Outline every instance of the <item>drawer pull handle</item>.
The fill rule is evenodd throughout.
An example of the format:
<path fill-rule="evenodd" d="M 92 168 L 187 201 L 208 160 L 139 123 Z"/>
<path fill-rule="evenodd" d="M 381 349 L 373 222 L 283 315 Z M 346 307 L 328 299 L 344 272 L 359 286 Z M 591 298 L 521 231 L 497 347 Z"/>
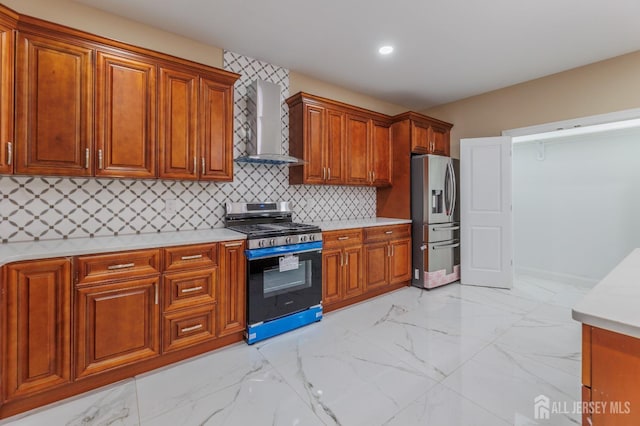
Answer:
<path fill-rule="evenodd" d="M 125 263 L 127 264 L 122 264 L 110 265 L 106 268 L 109 270 L 116 270 L 130 268 L 135 266 L 135 263 Z"/>
<path fill-rule="evenodd" d="M 181 333 L 184 333 L 197 330 L 203 328 L 203 326 L 202 324 L 198 324 L 193 326 L 183 328 L 181 329 Z"/>
<path fill-rule="evenodd" d="M 343 237 L 338 237 L 338 240 L 341 241 L 348 240 L 349 238 L 349 236 L 341 236 Z"/>
<path fill-rule="evenodd" d="M 393 231 L 386 231 L 385 234 L 389 235 L 393 233 Z"/>
<path fill-rule="evenodd" d="M 182 255 L 181 260 L 189 260 L 200 259 L 204 256 L 202 254 L 198 254 L 196 255 L 191 255 L 183 256 Z"/>
<path fill-rule="evenodd" d="M 181 289 L 181 293 L 189 293 L 201 290 L 204 288 L 201 286 L 196 286 L 198 287 L 187 288 Z"/>
<path fill-rule="evenodd" d="M 242 245 L 242 243 L 234 243 L 230 244 L 225 244 L 225 247 L 229 248 L 234 247 L 238 247 Z"/>

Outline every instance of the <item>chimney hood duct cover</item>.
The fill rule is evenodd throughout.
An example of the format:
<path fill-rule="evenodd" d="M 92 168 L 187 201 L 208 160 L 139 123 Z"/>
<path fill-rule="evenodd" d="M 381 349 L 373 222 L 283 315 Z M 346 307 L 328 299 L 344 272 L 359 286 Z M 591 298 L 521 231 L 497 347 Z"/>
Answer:
<path fill-rule="evenodd" d="M 283 154 L 282 150 L 281 93 L 280 85 L 261 80 L 255 80 L 247 89 L 248 128 L 247 133 L 247 156 L 237 158 L 235 162 L 245 162 L 262 164 L 293 165 L 305 164 L 303 160 Z"/>

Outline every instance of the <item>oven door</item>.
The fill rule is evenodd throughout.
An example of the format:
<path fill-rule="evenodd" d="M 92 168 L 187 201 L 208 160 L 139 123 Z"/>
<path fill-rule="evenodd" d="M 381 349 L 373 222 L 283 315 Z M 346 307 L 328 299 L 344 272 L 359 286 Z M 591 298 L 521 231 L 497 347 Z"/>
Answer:
<path fill-rule="evenodd" d="M 322 296 L 322 279 L 321 275 L 322 259 L 321 243 L 306 243 L 272 249 L 265 249 L 247 250 L 247 321 L 249 325 L 278 318 L 320 304 Z"/>

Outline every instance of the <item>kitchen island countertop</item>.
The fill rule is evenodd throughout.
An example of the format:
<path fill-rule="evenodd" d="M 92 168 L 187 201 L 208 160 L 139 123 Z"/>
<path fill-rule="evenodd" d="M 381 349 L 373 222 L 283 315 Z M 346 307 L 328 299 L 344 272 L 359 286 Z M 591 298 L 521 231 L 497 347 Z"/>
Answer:
<path fill-rule="evenodd" d="M 640 295 L 640 249 L 635 249 L 619 264 L 579 302 L 572 308 L 572 318 L 585 324 L 619 333 L 640 339 L 640 311 L 639 307 Z"/>

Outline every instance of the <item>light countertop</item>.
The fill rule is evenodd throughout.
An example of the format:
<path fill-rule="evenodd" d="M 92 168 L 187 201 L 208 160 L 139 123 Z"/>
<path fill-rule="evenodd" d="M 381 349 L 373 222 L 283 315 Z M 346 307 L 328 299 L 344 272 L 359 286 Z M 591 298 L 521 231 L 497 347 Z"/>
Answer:
<path fill-rule="evenodd" d="M 394 225 L 411 223 L 411 220 L 406 219 L 386 218 L 379 217 L 377 218 L 358 219 L 348 220 L 325 221 L 319 222 L 312 222 L 311 224 L 318 226 L 324 231 L 330 231 L 347 229 L 369 227 Z"/>
<path fill-rule="evenodd" d="M 640 338 L 640 249 L 635 249 L 581 300 L 572 310 L 572 317 L 576 320 L 589 325 L 634 337 Z"/>
<path fill-rule="evenodd" d="M 48 258 L 93 254 L 150 248 L 166 247 L 246 239 L 246 235 L 223 228 L 217 228 L 209 230 L 196 230 L 115 236 L 105 236 L 90 238 L 77 238 L 23 242 L 0 244 L 0 266 L 12 262 Z M 411 223 L 411 220 L 384 218 L 372 218 L 367 219 L 315 222 L 323 231 Z"/>
<path fill-rule="evenodd" d="M 197 230 L 114 236 L 105 236 L 90 238 L 82 238 L 9 243 L 0 244 L 0 266 L 10 262 L 47 258 L 71 256 L 150 248 L 167 247 L 183 245 L 246 239 L 246 235 L 222 228 L 207 230 Z"/>

